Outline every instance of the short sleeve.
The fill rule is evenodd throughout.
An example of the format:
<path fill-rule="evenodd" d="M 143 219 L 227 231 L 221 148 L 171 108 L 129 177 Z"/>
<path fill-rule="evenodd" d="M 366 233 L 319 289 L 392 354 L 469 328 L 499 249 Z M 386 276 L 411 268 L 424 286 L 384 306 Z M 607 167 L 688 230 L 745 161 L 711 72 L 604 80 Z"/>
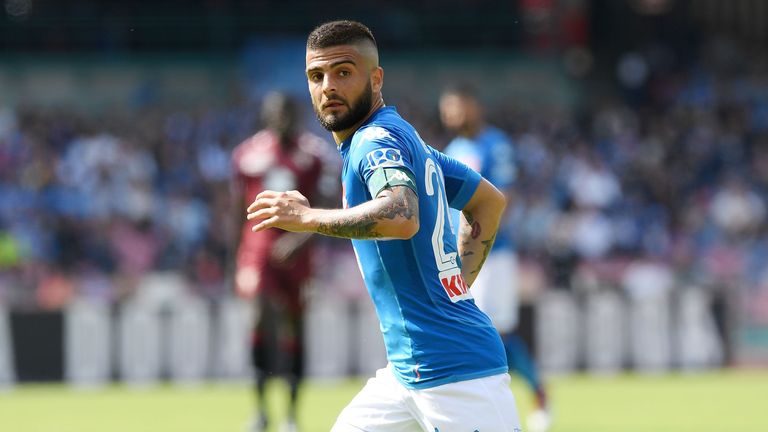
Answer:
<path fill-rule="evenodd" d="M 460 210 L 464 208 L 476 190 L 482 178 L 479 173 L 470 168 L 466 165 L 430 147 L 430 150 L 440 166 L 443 173 L 445 184 L 446 194 L 450 207 Z"/>
<path fill-rule="evenodd" d="M 414 173 L 412 156 L 407 146 L 400 142 L 397 136 L 390 131 L 380 126 L 370 126 L 363 129 L 356 134 L 351 144 L 351 151 L 350 155 L 353 168 L 369 190 L 372 197 L 376 195 L 376 191 L 372 191 L 371 187 L 376 187 L 374 179 L 374 173 L 385 168 L 393 168 L 405 171 L 406 175 L 413 177 Z"/>

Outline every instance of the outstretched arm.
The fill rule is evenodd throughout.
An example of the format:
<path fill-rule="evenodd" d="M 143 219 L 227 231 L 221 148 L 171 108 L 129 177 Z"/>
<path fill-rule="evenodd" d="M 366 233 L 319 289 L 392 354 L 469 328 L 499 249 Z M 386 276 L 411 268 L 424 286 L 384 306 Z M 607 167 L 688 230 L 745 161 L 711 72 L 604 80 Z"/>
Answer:
<path fill-rule="evenodd" d="M 506 202 L 504 195 L 486 180 L 482 179 L 473 195 L 462 211 L 458 242 L 458 251 L 462 261 L 462 276 L 470 287 L 479 273 L 493 245 Z"/>
<path fill-rule="evenodd" d="M 247 219 L 258 221 L 252 231 L 259 231 L 270 228 L 277 228 L 297 232 L 313 232 L 331 236 L 354 239 L 375 239 L 379 238 L 400 239 L 409 239 L 419 231 L 418 200 L 413 190 L 405 186 L 395 186 L 384 189 L 372 200 L 348 209 L 312 209 L 306 198 L 297 191 L 282 192 L 266 191 L 259 194 L 256 199 L 247 209 Z"/>

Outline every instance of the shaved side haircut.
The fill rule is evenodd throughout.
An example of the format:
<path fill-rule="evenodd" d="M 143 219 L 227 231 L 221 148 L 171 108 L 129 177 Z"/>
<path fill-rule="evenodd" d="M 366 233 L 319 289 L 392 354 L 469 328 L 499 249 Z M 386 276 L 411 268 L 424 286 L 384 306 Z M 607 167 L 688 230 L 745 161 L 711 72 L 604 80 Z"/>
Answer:
<path fill-rule="evenodd" d="M 320 49 L 342 45 L 350 45 L 368 41 L 377 49 L 377 45 L 374 36 L 368 27 L 359 22 L 346 20 L 326 22 L 314 29 L 309 35 L 307 41 L 307 49 Z"/>

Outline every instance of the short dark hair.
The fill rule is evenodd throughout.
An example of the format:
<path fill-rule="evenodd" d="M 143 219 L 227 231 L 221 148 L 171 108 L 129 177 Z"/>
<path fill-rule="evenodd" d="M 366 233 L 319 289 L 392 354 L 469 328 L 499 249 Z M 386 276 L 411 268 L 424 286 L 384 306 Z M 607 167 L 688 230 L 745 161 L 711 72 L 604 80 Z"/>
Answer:
<path fill-rule="evenodd" d="M 442 93 L 444 95 L 453 95 L 461 97 L 467 99 L 478 99 L 478 93 L 475 87 L 471 83 L 467 82 L 458 82 L 450 85 L 445 88 Z"/>
<path fill-rule="evenodd" d="M 342 45 L 354 44 L 366 40 L 372 42 L 375 48 L 377 45 L 374 36 L 368 27 L 361 23 L 355 21 L 345 20 L 339 20 L 324 23 L 314 29 L 309 35 L 307 41 L 307 49 L 319 49 Z"/>

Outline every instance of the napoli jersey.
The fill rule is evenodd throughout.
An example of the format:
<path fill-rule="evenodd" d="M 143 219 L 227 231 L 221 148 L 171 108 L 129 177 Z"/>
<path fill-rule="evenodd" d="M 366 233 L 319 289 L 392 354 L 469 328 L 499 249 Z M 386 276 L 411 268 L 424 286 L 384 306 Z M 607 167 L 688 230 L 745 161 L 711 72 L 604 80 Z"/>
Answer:
<path fill-rule="evenodd" d="M 499 129 L 487 126 L 473 139 L 459 136 L 453 139 L 445 149 L 445 153 L 474 169 L 495 186 L 502 191 L 510 188 L 514 183 L 517 173 L 514 157 L 514 149 L 507 135 Z M 513 249 L 512 236 L 509 225 L 502 221 L 492 250 Z M 460 220 L 458 211 L 452 211 L 452 221 L 457 227 Z"/>
<path fill-rule="evenodd" d="M 343 161 L 342 177 L 345 207 L 352 207 L 370 200 L 379 191 L 370 191 L 372 174 L 379 168 L 396 167 L 414 176 L 417 187 L 420 230 L 410 240 L 352 240 L 364 280 L 377 311 L 389 361 L 393 366 L 395 374 L 406 387 L 419 389 L 507 372 L 506 356 L 500 337 L 487 316 L 477 308 L 461 275 L 461 265 L 456 246 L 456 236 L 451 225 L 448 207 L 463 208 L 472 196 L 481 179 L 480 175 L 466 166 L 426 145 L 412 126 L 401 118 L 394 107 L 384 107 L 376 112 L 349 138 L 339 145 Z"/>

